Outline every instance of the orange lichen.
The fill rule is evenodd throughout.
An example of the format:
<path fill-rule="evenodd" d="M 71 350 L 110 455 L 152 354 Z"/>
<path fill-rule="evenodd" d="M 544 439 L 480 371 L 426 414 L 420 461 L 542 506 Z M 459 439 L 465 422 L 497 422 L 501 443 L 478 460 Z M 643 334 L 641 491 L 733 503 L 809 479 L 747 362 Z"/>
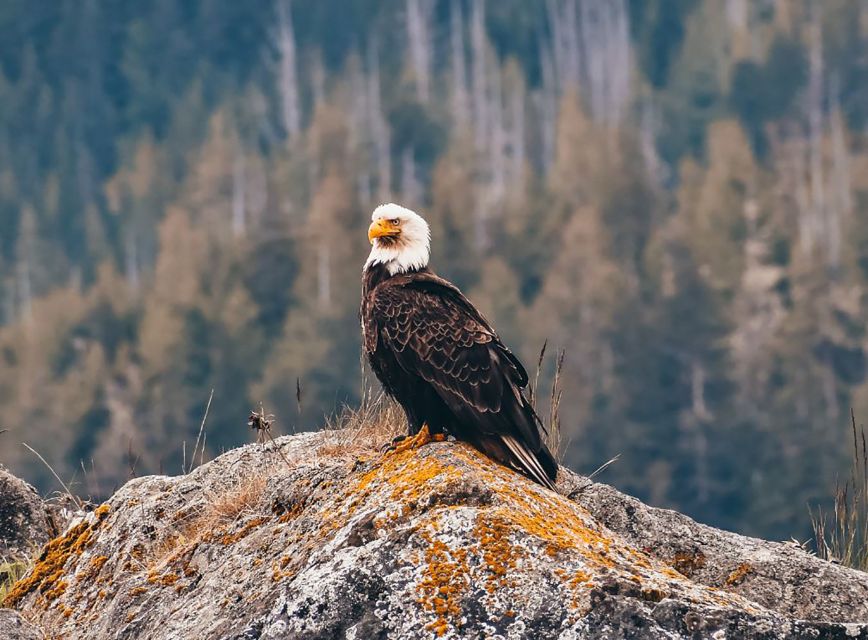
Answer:
<path fill-rule="evenodd" d="M 106 518 L 110 511 L 110 506 L 107 504 L 103 504 L 93 511 L 94 514 L 99 522 L 103 521 Z"/>
<path fill-rule="evenodd" d="M 705 555 L 700 550 L 693 553 L 683 552 L 678 552 L 670 559 L 669 564 L 680 573 L 687 577 L 691 577 L 695 572 L 702 569 L 706 563 Z"/>
<path fill-rule="evenodd" d="M 156 584 L 164 586 L 172 586 L 179 580 L 179 576 L 171 572 L 162 574 L 153 572 L 148 575 L 147 581 L 152 584 Z"/>
<path fill-rule="evenodd" d="M 477 523 L 474 533 L 474 538 L 478 541 L 484 564 L 488 571 L 492 574 L 486 582 L 485 588 L 490 593 L 494 593 L 497 589 L 510 585 L 509 574 L 515 567 L 522 550 L 511 543 L 509 537 L 512 528 L 509 522 L 500 517 L 494 517 L 490 519 L 481 518 Z"/>
<path fill-rule="evenodd" d="M 745 562 L 739 565 L 726 579 L 726 585 L 733 586 L 740 584 L 748 574 L 754 573 L 754 569 L 750 564 Z"/>
<path fill-rule="evenodd" d="M 237 532 L 233 534 L 228 534 L 224 535 L 220 538 L 220 542 L 224 545 L 228 545 L 236 543 L 250 534 L 253 530 L 269 520 L 269 517 L 255 517 L 247 523 Z"/>
<path fill-rule="evenodd" d="M 461 600 L 469 584 L 469 568 L 467 562 L 467 550 L 461 548 L 451 549 L 442 542 L 425 533 L 423 537 L 429 543 L 425 552 L 424 575 L 418 587 L 421 594 L 420 602 L 426 610 L 433 612 L 438 618 L 428 626 L 438 637 L 445 634 L 450 624 L 457 627 L 461 612 Z"/>
<path fill-rule="evenodd" d="M 95 576 L 99 573 L 103 566 L 108 560 L 108 556 L 97 556 L 91 560 L 89 568 L 86 575 L 87 577 L 91 577 Z"/>
<path fill-rule="evenodd" d="M 96 520 L 92 523 L 85 520 L 70 528 L 64 535 L 50 541 L 44 548 L 32 570 L 14 585 L 4 600 L 4 606 L 14 606 L 34 590 L 38 590 L 48 602 L 62 595 L 66 589 L 67 583 L 61 579 L 65 574 L 65 565 L 71 557 L 80 555 L 87 547 L 94 532 L 109 513 L 109 505 L 101 505 L 94 513 Z"/>
<path fill-rule="evenodd" d="M 135 587 L 130 590 L 129 595 L 133 597 L 143 594 L 147 592 L 147 588 L 142 586 L 137 586 L 139 587 Z"/>
<path fill-rule="evenodd" d="M 278 523 L 284 524 L 297 518 L 304 509 L 305 505 L 303 501 L 292 502 L 288 507 L 283 509 L 278 519 Z"/>

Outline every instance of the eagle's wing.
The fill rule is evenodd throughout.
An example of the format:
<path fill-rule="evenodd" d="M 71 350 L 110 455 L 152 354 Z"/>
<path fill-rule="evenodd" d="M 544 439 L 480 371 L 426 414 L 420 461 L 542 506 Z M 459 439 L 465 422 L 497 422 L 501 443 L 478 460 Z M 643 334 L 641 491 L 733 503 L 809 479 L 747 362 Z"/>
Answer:
<path fill-rule="evenodd" d="M 477 442 L 486 452 L 503 462 L 518 468 L 544 485 L 550 486 L 558 468 L 540 436 L 541 423 L 520 390 L 529 382 L 526 370 L 502 342 L 486 320 L 454 285 L 432 274 L 415 274 L 405 278 L 395 277 L 390 285 L 378 287 L 371 301 L 371 315 L 376 324 L 375 340 L 393 352 L 400 367 L 409 374 L 418 375 L 430 384 L 466 430 L 473 428 Z"/>

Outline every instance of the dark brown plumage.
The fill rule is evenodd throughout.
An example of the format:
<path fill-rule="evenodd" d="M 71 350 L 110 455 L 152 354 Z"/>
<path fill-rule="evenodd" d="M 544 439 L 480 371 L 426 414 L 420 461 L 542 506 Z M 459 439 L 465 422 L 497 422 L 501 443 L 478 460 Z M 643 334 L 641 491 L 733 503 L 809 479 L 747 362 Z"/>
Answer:
<path fill-rule="evenodd" d="M 372 368 L 387 392 L 401 404 L 407 414 L 411 436 L 415 435 L 426 423 L 431 433 L 445 433 L 470 443 L 490 457 L 551 488 L 556 477 L 557 464 L 541 437 L 542 424 L 522 392 L 529 381 L 526 371 L 481 314 L 454 285 L 424 267 L 392 275 L 384 264 L 367 264 L 364 274 L 361 313 L 364 348 Z"/>

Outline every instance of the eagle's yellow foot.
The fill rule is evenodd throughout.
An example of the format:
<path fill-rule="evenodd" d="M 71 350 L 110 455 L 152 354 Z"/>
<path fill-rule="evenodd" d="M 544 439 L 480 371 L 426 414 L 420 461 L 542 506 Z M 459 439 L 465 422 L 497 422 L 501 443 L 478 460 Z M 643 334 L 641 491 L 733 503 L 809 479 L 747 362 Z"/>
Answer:
<path fill-rule="evenodd" d="M 446 440 L 445 434 L 438 433 L 432 435 L 426 422 L 416 435 L 404 438 L 395 444 L 393 444 L 392 451 L 398 453 L 418 448 L 432 442 L 438 442 Z"/>

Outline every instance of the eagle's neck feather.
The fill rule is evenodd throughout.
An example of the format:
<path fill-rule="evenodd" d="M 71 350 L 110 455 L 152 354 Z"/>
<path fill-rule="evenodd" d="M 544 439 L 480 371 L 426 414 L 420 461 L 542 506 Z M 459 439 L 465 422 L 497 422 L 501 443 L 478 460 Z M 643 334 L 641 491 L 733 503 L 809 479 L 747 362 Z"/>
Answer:
<path fill-rule="evenodd" d="M 428 266 L 429 259 L 429 248 L 427 244 L 421 242 L 408 245 L 399 244 L 390 246 L 376 242 L 373 247 L 365 264 L 364 271 L 377 265 L 383 265 L 391 276 L 420 270 Z"/>

